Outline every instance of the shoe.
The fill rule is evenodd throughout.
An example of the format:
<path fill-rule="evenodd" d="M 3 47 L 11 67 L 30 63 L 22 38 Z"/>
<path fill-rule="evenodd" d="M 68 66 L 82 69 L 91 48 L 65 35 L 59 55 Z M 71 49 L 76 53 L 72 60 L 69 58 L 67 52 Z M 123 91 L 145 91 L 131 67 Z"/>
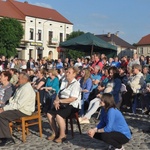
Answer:
<path fill-rule="evenodd" d="M 126 149 L 122 146 L 120 149 L 116 148 L 114 149 L 117 150 L 124 150 Z"/>
<path fill-rule="evenodd" d="M 79 123 L 82 124 L 89 124 L 91 122 L 87 119 L 83 120 Z"/>
<path fill-rule="evenodd" d="M 46 139 L 52 141 L 56 139 L 56 138 L 55 134 L 51 134 L 53 135 L 47 137 Z"/>
<path fill-rule="evenodd" d="M 15 144 L 15 142 L 13 138 L 7 138 L 5 139 L 4 139 L 1 141 L 0 146 L 10 146 L 14 144 Z"/>
<path fill-rule="evenodd" d="M 66 140 L 66 136 L 62 138 L 58 138 L 53 141 L 56 143 L 62 143 Z"/>

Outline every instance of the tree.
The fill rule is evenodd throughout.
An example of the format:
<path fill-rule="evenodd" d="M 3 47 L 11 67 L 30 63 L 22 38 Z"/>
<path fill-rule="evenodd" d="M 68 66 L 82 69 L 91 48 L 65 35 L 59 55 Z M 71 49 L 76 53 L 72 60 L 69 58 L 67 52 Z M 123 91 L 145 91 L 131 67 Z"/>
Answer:
<path fill-rule="evenodd" d="M 14 56 L 18 53 L 17 52 L 16 48 L 19 47 L 20 42 L 24 34 L 23 26 L 22 25 L 18 20 L 10 18 L 2 18 L 0 21 L 0 55 L 3 55 L 9 58 L 9 57 Z"/>
<path fill-rule="evenodd" d="M 76 51 L 77 50 L 66 49 L 65 53 L 66 51 L 66 57 L 70 58 L 75 60 L 80 57 L 80 59 L 83 55 L 84 57 L 84 52 Z M 84 32 L 77 30 L 79 31 L 74 31 L 68 36 L 66 40 L 70 40 L 71 39 L 81 35 L 85 33 Z"/>

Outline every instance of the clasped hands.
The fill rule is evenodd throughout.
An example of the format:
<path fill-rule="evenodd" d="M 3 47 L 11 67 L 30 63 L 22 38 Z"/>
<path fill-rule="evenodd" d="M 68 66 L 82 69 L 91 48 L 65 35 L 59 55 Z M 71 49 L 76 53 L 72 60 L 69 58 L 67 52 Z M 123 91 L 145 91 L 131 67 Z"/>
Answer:
<path fill-rule="evenodd" d="M 61 100 L 57 99 L 53 101 L 55 102 L 53 103 L 56 110 L 58 110 L 60 107 L 60 101 Z"/>

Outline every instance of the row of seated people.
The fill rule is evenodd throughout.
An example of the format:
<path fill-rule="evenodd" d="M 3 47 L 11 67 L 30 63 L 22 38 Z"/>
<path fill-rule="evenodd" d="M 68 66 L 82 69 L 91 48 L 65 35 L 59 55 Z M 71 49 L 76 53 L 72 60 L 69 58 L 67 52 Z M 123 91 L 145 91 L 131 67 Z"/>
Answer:
<path fill-rule="evenodd" d="M 122 67 L 118 69 L 114 67 L 104 67 L 102 70 L 102 74 L 103 74 L 101 78 L 97 88 L 90 92 L 89 96 L 84 103 L 89 105 L 88 109 L 84 115 L 82 113 L 80 120 L 81 123 L 89 123 L 89 120 L 91 117 L 97 110 L 100 106 L 101 95 L 104 93 L 112 93 L 114 97 L 117 107 L 123 111 L 127 111 L 131 112 L 136 113 L 136 107 L 141 107 L 142 111 L 142 113 L 144 113 L 148 114 L 150 110 L 150 103 L 149 98 L 150 94 L 150 88 L 149 84 L 150 80 L 149 68 L 145 65 L 142 69 L 139 64 L 134 64 L 131 69 L 128 67 L 126 71 L 126 68 Z"/>
<path fill-rule="evenodd" d="M 80 84 L 78 80 L 77 82 L 76 76 L 78 72 L 77 68 L 73 67 L 71 67 L 66 71 L 65 78 L 62 82 L 60 88 L 59 92 L 56 97 L 53 103 L 54 108 L 48 109 L 47 114 L 48 120 L 50 124 L 52 132 L 51 136 L 47 137 L 48 140 L 52 140 L 57 143 L 63 142 L 66 138 L 65 129 L 65 121 L 64 119 L 68 117 L 72 112 L 78 111 L 79 108 L 80 110 L 81 96 Z M 9 145 L 9 144 L 14 142 L 14 141 L 9 130 L 9 122 L 20 118 L 21 117 L 26 116 L 30 116 L 34 110 L 35 108 L 35 93 L 30 83 L 29 82 L 29 76 L 25 73 L 23 72 L 19 74 L 18 81 L 19 86 L 18 87 L 11 99 L 10 97 L 9 103 L 4 106 L 0 109 L 0 137 L 2 141 L 0 144 L 0 146 L 4 146 Z M 105 113 L 109 110 L 114 113 L 108 113 L 111 114 L 116 114 L 120 117 L 120 121 L 117 120 L 118 124 L 113 124 L 112 128 L 111 130 L 107 128 L 107 123 L 105 128 L 105 126 L 103 126 L 104 122 L 100 122 L 100 124 L 95 128 L 88 131 L 89 136 L 98 139 L 105 141 L 107 143 L 108 141 L 101 138 L 99 137 L 106 136 L 104 132 L 108 132 L 109 133 L 107 137 L 111 135 L 116 138 L 110 138 L 113 139 L 109 143 L 116 147 L 117 148 L 122 148 L 122 144 L 124 144 L 129 141 L 130 137 L 131 139 L 131 134 L 129 128 L 120 112 L 116 109 L 115 102 L 112 95 L 110 94 L 101 97 L 101 104 L 104 108 L 105 109 L 104 114 Z M 120 128 L 120 123 L 122 128 L 121 129 L 119 128 L 120 133 L 118 133 L 116 128 L 115 132 L 112 134 L 111 132 L 113 128 L 119 126 Z M 120 135 L 122 138 L 121 142 L 117 142 Z M 105 118 L 104 118 L 100 121 L 104 121 L 107 119 Z M 113 120 L 115 115 L 113 115 Z M 114 145 L 114 140 L 116 141 Z M 126 131 L 126 133 L 123 132 Z"/>
<path fill-rule="evenodd" d="M 100 68 L 97 64 L 94 68 L 94 72 L 91 74 L 89 69 L 81 69 L 80 73 L 78 73 L 78 77 L 77 80 L 79 81 L 82 92 L 81 108 L 80 115 L 81 117 L 85 115 L 85 110 L 86 110 L 89 103 L 93 98 L 97 98 L 95 100 L 98 104 L 98 98 L 95 97 L 100 97 L 102 93 L 112 93 L 114 97 L 116 104 L 120 105 L 120 101 L 122 102 L 123 108 L 129 105 L 130 111 L 134 111 L 132 109 L 132 102 L 134 98 L 134 94 L 135 95 L 144 91 L 144 92 L 145 93 L 140 96 L 141 102 L 142 111 L 145 112 L 145 106 L 148 113 L 149 111 L 149 83 L 146 87 L 145 90 L 143 90 L 145 83 L 148 83 L 150 82 L 150 80 L 148 72 L 148 67 L 144 66 L 143 71 L 142 70 L 143 74 L 141 72 L 141 66 L 137 64 L 138 65 L 135 65 L 131 68 L 127 68 L 127 72 L 126 73 L 126 68 L 121 68 L 117 69 L 116 67 L 109 67 L 107 66 L 103 68 L 100 73 Z M 47 72 L 47 75 L 45 71 L 41 69 L 34 74 L 33 70 L 30 70 L 30 72 L 26 72 L 30 75 L 30 80 L 33 87 L 40 92 L 41 102 L 42 105 L 44 109 L 43 110 L 45 113 L 48 109 L 52 108 L 53 102 L 57 95 L 60 87 L 61 79 L 61 78 L 64 79 L 65 73 L 60 74 L 59 75 L 57 70 L 52 69 Z M 1 93 L 2 94 L 1 99 L 3 99 L 3 94 L 5 103 L 11 96 L 13 92 L 15 85 L 17 88 L 17 80 L 18 82 L 17 76 L 14 69 L 12 69 L 8 72 L 3 72 L 2 76 L 5 73 L 8 77 L 8 81 L 3 81 L 3 77 L 0 82 L 5 82 L 6 88 L 5 86 L 1 86 L 0 90 L 2 90 Z M 121 87 L 121 83 L 123 83 L 126 87 L 127 92 L 123 92 L 122 97 L 120 97 Z M 8 92 L 3 92 L 3 90 L 5 90 Z M 96 109 L 94 109 L 95 113 Z M 90 102 L 93 103 L 94 101 Z M 137 97 L 136 95 L 135 98 Z"/>

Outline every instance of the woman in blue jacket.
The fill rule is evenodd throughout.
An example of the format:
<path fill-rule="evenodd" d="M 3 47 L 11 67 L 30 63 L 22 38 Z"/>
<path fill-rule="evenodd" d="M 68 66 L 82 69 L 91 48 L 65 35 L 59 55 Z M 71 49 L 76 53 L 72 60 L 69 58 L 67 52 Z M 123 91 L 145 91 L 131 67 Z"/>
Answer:
<path fill-rule="evenodd" d="M 94 128 L 89 130 L 88 133 L 89 136 L 96 139 L 101 140 L 111 145 L 117 150 L 124 150 L 124 148 L 122 145 L 128 142 L 131 138 L 131 133 L 129 128 L 122 114 L 116 107 L 113 96 L 111 94 L 107 93 L 106 93 L 102 95 L 101 102 L 100 102 L 102 107 L 103 107 L 100 118 L 100 121 L 98 125 Z"/>
<path fill-rule="evenodd" d="M 89 103 L 88 99 L 92 86 L 92 80 L 90 76 L 91 76 L 90 71 L 88 69 L 84 68 L 83 70 L 82 68 L 81 75 L 82 77 L 80 81 L 80 86 L 82 90 L 82 94 L 81 107 L 80 115 L 81 117 L 85 114 L 84 110 L 85 110 L 84 106 L 86 101 L 86 103 Z"/>

